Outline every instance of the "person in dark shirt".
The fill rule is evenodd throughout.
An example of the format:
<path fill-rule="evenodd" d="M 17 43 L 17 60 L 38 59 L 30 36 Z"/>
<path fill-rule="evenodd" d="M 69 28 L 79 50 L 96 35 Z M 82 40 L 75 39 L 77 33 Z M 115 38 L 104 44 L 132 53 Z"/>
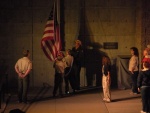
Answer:
<path fill-rule="evenodd" d="M 73 47 L 71 53 L 72 51 L 71 55 L 75 58 L 74 59 L 73 67 L 75 71 L 75 75 L 77 84 L 77 90 L 80 89 L 80 78 L 81 64 L 82 59 L 83 55 L 83 51 L 82 44 L 80 40 L 76 40 L 75 43 L 75 47 Z"/>
<path fill-rule="evenodd" d="M 73 73 L 75 73 L 73 68 L 72 67 L 74 60 L 72 55 L 71 57 L 71 50 L 69 49 L 67 50 L 66 51 L 66 56 L 64 58 L 65 61 L 67 66 L 66 65 L 64 77 L 65 83 L 65 93 L 67 94 L 71 93 L 69 91 L 69 82 L 70 84 L 70 85 L 73 91 L 74 94 L 76 92 L 74 91 L 78 88 L 75 87 L 77 87 L 76 83 L 75 74 Z"/>
<path fill-rule="evenodd" d="M 137 83 L 138 89 L 141 93 L 142 101 L 142 109 L 141 113 L 146 113 L 150 112 L 150 68 L 149 70 L 150 63 L 148 62 L 143 62 L 143 67 L 142 71 L 141 71 L 139 76 L 138 77 L 138 82 Z"/>

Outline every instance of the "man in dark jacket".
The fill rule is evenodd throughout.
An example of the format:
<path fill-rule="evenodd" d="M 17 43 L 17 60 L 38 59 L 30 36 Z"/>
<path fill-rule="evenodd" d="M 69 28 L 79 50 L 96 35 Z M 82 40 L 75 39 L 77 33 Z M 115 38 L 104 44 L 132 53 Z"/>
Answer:
<path fill-rule="evenodd" d="M 144 62 L 143 65 L 143 69 L 140 73 L 139 77 L 138 78 L 137 87 L 138 85 L 138 90 L 141 91 L 142 103 L 142 107 L 143 105 L 141 113 L 146 113 L 150 112 L 150 69 L 149 68 L 150 64 L 148 62 Z"/>

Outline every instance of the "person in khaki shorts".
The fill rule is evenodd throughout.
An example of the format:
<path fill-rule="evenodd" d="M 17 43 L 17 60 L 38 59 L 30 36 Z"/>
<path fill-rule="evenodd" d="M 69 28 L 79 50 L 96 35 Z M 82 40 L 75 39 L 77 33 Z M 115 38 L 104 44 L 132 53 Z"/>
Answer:
<path fill-rule="evenodd" d="M 102 84 L 104 97 L 103 100 L 105 102 L 111 102 L 110 86 L 111 84 L 111 73 L 110 75 L 111 69 L 111 64 L 110 60 L 108 56 L 103 56 L 102 61 L 102 75 L 103 73 L 102 80 Z"/>
<path fill-rule="evenodd" d="M 15 65 L 15 70 L 18 75 L 18 95 L 19 103 L 23 102 L 26 103 L 27 103 L 27 93 L 29 85 L 29 74 L 32 68 L 32 63 L 30 59 L 29 60 L 30 55 L 29 50 L 24 50 L 23 53 L 23 57 L 18 60 Z"/>

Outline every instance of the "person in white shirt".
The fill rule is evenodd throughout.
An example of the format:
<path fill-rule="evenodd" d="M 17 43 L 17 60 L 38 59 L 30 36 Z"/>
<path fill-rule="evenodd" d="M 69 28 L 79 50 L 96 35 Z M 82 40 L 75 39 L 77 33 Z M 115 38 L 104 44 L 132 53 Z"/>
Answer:
<path fill-rule="evenodd" d="M 62 52 L 58 52 L 58 54 L 53 66 L 55 69 L 55 73 L 54 84 L 53 97 L 55 97 L 57 93 L 58 88 L 59 90 L 59 96 L 62 97 L 63 97 L 62 88 L 64 73 L 64 72 L 66 65 L 64 61 L 63 60 L 64 56 Z"/>
<path fill-rule="evenodd" d="M 74 60 L 73 56 L 71 56 L 71 50 L 69 49 L 67 50 L 66 51 L 66 55 L 64 59 L 67 65 L 67 67 L 65 69 L 65 74 L 64 78 L 65 82 L 65 93 L 67 94 L 71 93 L 69 91 L 69 82 L 73 91 L 74 94 L 75 92 L 75 91 L 77 88 L 77 82 L 75 78 L 75 72 L 73 71 L 75 71 L 73 67 L 72 68 Z"/>
<path fill-rule="evenodd" d="M 15 70 L 18 75 L 18 93 L 19 103 L 23 102 L 26 103 L 27 103 L 27 93 L 29 85 L 29 74 L 32 68 L 32 63 L 29 58 L 30 55 L 29 50 L 24 50 L 23 53 L 23 58 L 21 58 L 16 62 L 15 66 Z"/>
<path fill-rule="evenodd" d="M 132 47 L 130 48 L 131 56 L 131 57 L 129 61 L 129 70 L 131 74 L 132 84 L 132 92 L 129 94 L 138 94 L 137 81 L 138 76 L 139 72 L 139 56 L 138 49 L 136 47 Z"/>

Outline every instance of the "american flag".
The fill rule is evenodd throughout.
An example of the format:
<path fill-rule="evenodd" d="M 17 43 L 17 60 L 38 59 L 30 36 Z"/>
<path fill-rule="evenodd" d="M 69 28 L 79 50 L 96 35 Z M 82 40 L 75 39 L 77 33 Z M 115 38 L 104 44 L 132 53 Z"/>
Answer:
<path fill-rule="evenodd" d="M 43 35 L 41 42 L 41 46 L 43 50 L 43 51 L 46 56 L 50 61 L 54 61 L 56 59 L 57 53 L 58 52 L 61 50 L 61 43 L 60 34 L 59 25 L 57 21 L 57 12 L 56 7 L 54 2 L 54 6 L 51 11 L 45 27 Z"/>

